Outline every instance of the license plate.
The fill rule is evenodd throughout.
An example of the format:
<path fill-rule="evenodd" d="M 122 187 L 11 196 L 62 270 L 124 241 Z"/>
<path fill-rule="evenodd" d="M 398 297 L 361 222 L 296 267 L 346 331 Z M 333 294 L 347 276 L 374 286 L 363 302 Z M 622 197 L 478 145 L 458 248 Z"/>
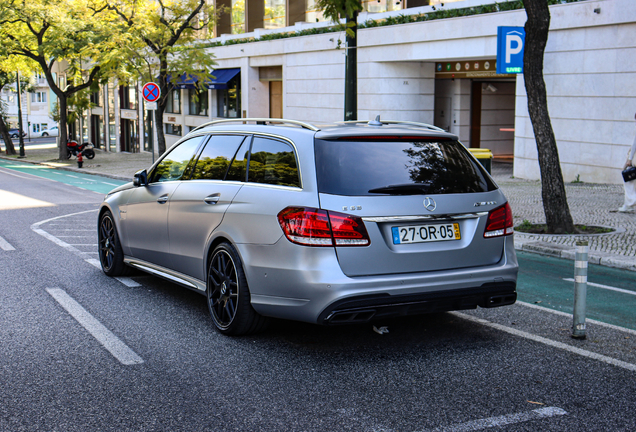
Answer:
<path fill-rule="evenodd" d="M 440 224 L 433 224 L 397 227 L 392 227 L 393 244 L 419 243 L 426 242 L 445 241 L 460 240 L 461 238 L 459 223 L 444 223 Z"/>

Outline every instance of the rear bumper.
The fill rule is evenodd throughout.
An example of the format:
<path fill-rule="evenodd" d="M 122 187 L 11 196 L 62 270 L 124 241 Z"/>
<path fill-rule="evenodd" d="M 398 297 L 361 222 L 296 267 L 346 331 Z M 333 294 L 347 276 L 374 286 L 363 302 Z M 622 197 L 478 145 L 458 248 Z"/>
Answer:
<path fill-rule="evenodd" d="M 457 310 L 474 309 L 478 306 L 488 308 L 510 305 L 516 302 L 517 295 L 515 282 L 507 283 L 488 283 L 476 288 L 430 292 L 414 295 L 404 295 L 392 296 L 387 294 L 381 295 L 352 297 L 335 302 L 325 309 L 318 318 L 318 324 L 333 325 L 348 324 L 368 322 L 375 319 L 440 312 Z"/>

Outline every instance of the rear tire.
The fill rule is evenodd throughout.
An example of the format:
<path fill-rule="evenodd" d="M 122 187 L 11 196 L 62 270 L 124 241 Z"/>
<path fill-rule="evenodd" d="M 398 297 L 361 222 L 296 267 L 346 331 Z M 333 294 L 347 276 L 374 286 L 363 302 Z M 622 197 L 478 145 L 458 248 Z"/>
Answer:
<path fill-rule="evenodd" d="M 71 151 L 67 149 L 67 159 L 71 159 L 72 153 Z"/>
<path fill-rule="evenodd" d="M 107 275 L 112 277 L 126 275 L 129 269 L 124 263 L 124 256 L 113 217 L 110 211 L 106 211 L 100 218 L 98 229 L 98 252 L 103 272 Z"/>
<path fill-rule="evenodd" d="M 42 135 L 42 137 L 48 137 L 48 133 L 43 132 Z"/>
<path fill-rule="evenodd" d="M 207 292 L 208 307 L 217 330 L 222 334 L 235 336 L 255 333 L 264 330 L 268 320 L 256 312 L 251 305 L 251 299 L 247 282 L 240 258 L 234 247 L 228 243 L 222 243 L 215 248 L 208 263 Z"/>

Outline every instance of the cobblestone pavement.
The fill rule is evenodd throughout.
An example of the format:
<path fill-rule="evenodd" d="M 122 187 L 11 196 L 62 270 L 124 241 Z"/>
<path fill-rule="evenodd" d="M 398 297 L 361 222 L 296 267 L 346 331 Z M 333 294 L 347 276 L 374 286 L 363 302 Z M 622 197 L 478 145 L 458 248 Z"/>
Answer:
<path fill-rule="evenodd" d="M 536 252 L 573 259 L 575 243 L 581 240 L 589 241 L 590 262 L 615 267 L 624 268 L 636 271 L 636 213 L 623 213 L 615 211 L 623 204 L 624 192 L 621 184 L 566 183 L 566 192 L 571 213 L 575 224 L 609 227 L 615 229 L 612 233 L 589 235 L 548 235 L 528 234 L 515 231 L 515 245 L 517 249 Z M 532 223 L 545 223 L 540 181 L 532 181 L 512 178 L 512 163 L 493 162 L 493 176 L 506 195 L 512 208 L 515 226 L 526 220 Z"/>
<path fill-rule="evenodd" d="M 575 242 L 586 239 L 589 243 L 589 262 L 636 271 L 636 213 L 621 213 L 616 211 L 623 202 L 623 186 L 619 184 L 613 185 L 585 183 L 566 183 L 566 191 L 570 208 L 575 224 L 601 226 L 615 228 L 613 233 L 592 235 L 543 235 L 527 234 L 516 231 L 515 236 L 515 245 L 517 249 L 566 258 L 574 259 Z M 57 168 L 105 176 L 123 180 L 130 180 L 134 172 L 140 169 L 149 167 L 152 163 L 152 155 L 148 153 L 133 154 L 125 153 L 105 153 L 98 150 L 94 160 L 85 160 L 83 169 L 78 169 L 74 159 L 62 163 L 56 160 L 57 150 L 30 150 L 23 162 L 40 163 L 48 164 Z M 493 161 L 493 176 L 510 201 L 516 226 L 526 220 L 532 223 L 545 223 L 540 182 L 513 178 L 512 163 Z"/>

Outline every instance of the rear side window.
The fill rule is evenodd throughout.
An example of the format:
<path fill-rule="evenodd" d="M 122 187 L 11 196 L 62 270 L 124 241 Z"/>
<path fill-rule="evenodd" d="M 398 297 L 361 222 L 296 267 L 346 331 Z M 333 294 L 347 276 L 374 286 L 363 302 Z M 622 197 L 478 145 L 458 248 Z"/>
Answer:
<path fill-rule="evenodd" d="M 420 142 L 316 140 L 315 150 L 319 192 L 338 195 L 357 196 L 472 193 L 491 191 L 497 187 L 459 141 Z"/>
<path fill-rule="evenodd" d="M 150 182 L 162 182 L 180 180 L 189 180 L 191 172 L 194 162 L 194 158 L 201 143 L 205 140 L 206 136 L 197 136 L 183 142 L 173 149 L 167 154 L 155 168 L 151 175 Z"/>
<path fill-rule="evenodd" d="M 297 163 L 293 148 L 288 144 L 284 142 L 272 139 L 260 137 L 254 137 L 249 164 L 248 182 L 262 183 L 285 186 L 300 187 L 300 182 Z"/>
<path fill-rule="evenodd" d="M 230 135 L 212 135 L 200 155 L 193 172 L 192 180 L 223 180 L 227 172 L 229 166 L 239 147 L 245 138 L 244 136 Z"/>

